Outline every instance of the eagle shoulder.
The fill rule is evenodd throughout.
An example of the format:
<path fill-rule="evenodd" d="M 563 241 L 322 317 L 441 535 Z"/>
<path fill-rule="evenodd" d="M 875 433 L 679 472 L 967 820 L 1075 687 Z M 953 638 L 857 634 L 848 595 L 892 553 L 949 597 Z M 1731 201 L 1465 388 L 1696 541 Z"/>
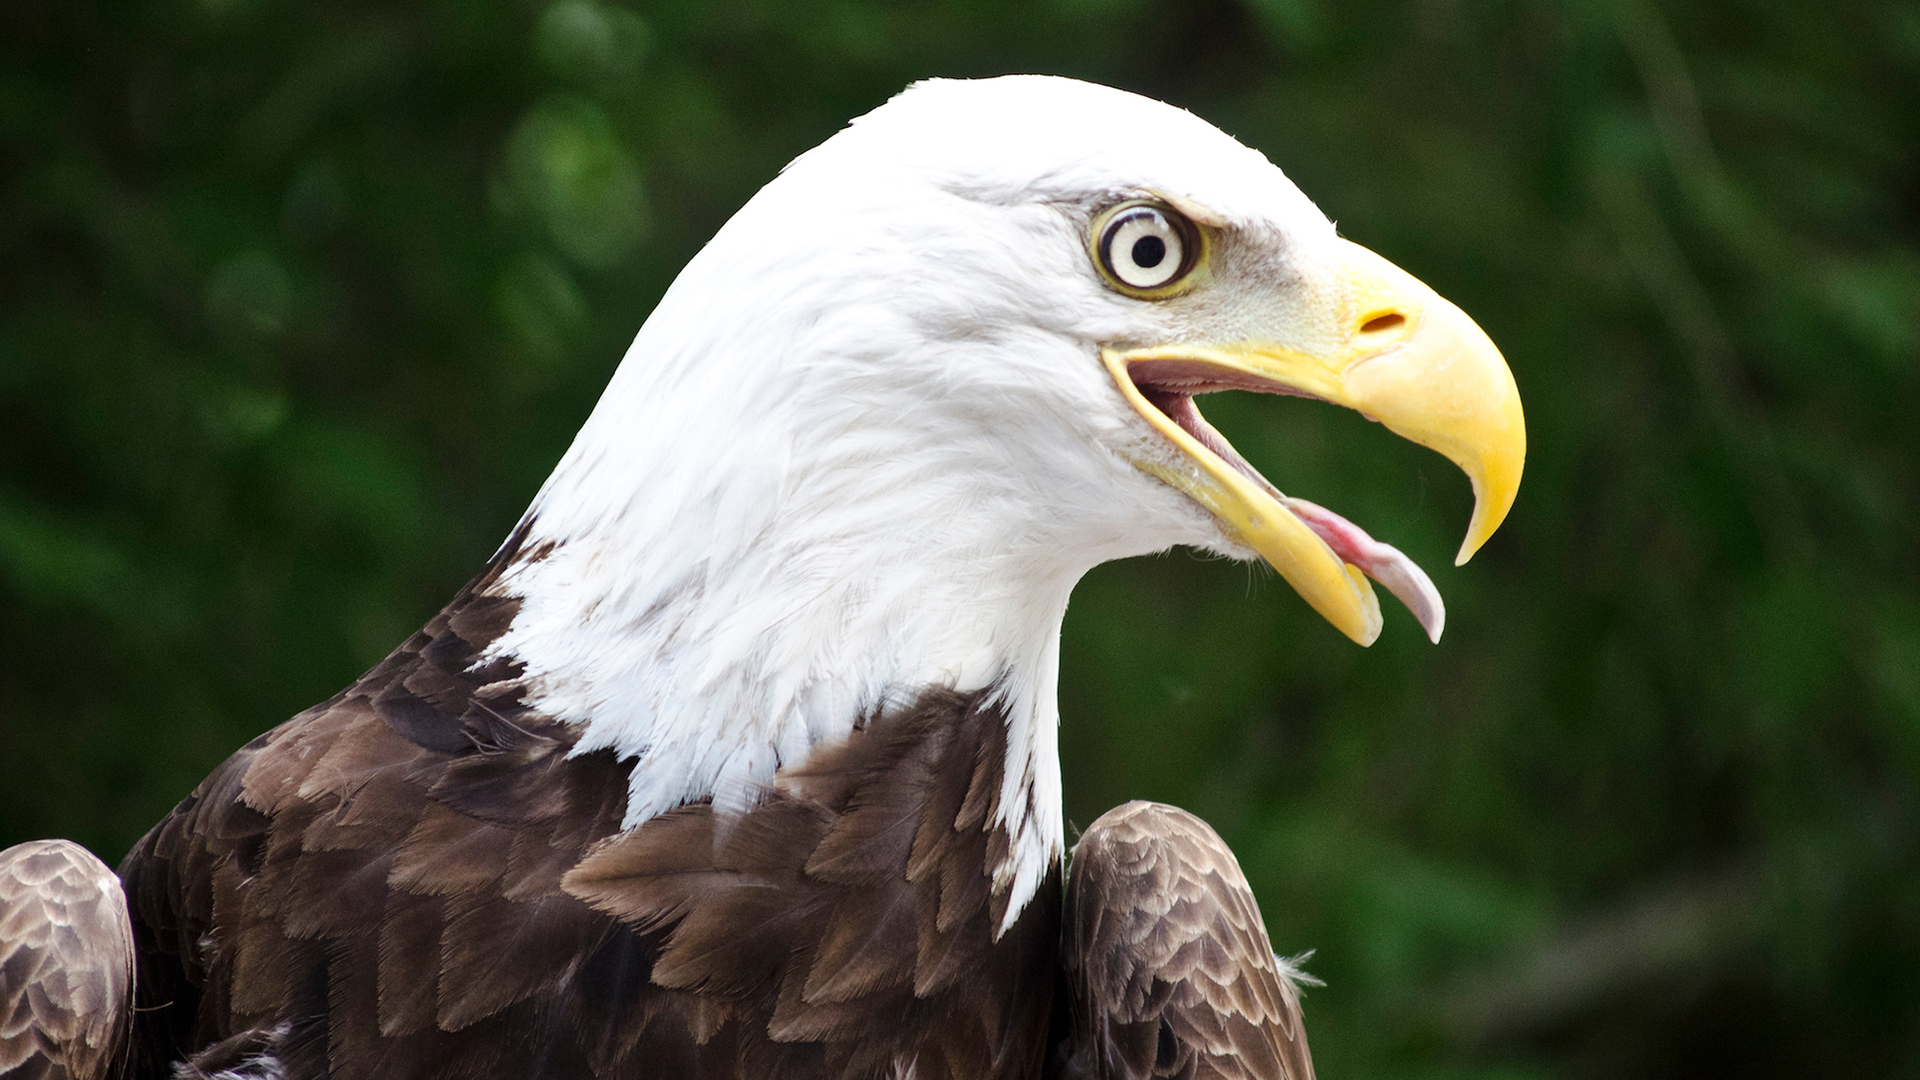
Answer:
<path fill-rule="evenodd" d="M 119 883 L 113 872 L 82 846 L 63 839 L 25 842 L 0 851 L 0 1072 L 10 1077 L 83 1080 L 113 1076 L 124 1054 L 133 976 L 133 947 L 127 909 Z"/>
<path fill-rule="evenodd" d="M 1061 1073 L 1076 1080 L 1131 1080 L 1150 1077 L 1216 1078 L 1220 1080 L 1313 1080 L 1294 971 L 1276 957 L 1252 893 L 1230 848 L 1200 817 L 1164 804 L 1136 801 L 1106 812 L 1086 830 L 1072 852 L 1062 956 L 1068 1030 Z"/>

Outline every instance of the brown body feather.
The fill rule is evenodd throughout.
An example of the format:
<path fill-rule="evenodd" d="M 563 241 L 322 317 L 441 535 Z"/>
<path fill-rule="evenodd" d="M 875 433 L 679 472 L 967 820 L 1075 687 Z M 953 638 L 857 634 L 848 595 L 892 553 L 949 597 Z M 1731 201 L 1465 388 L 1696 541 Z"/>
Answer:
<path fill-rule="evenodd" d="M 1063 943 L 1069 1034 L 1060 1052 L 1065 1076 L 1078 1080 L 1142 1080 L 1151 1076 L 1191 1080 L 1313 1080 L 1297 991 L 1273 951 L 1257 905 L 1233 854 L 1213 830 L 1193 814 L 1160 804 L 1134 801 L 1101 815 L 1074 848 Z"/>
<path fill-rule="evenodd" d="M 1004 897 L 993 894 L 990 873 L 1008 849 L 993 812 L 1003 776 L 1005 723 L 988 696 L 931 691 L 910 707 L 869 718 L 849 739 L 782 773 L 758 808 L 730 818 L 693 804 L 621 834 L 629 767 L 606 751 L 570 756 L 574 731 L 526 707 L 512 666 L 474 663 L 513 615 L 513 601 L 487 595 L 484 576 L 403 647 L 347 691 L 259 738 L 228 760 L 131 852 L 122 866 L 140 952 L 136 1074 L 158 1077 L 196 1053 L 207 1076 L 228 1060 L 275 1061 L 288 1077 L 884 1077 L 909 1064 L 918 1078 L 1031 1077 L 1040 1070 L 1057 967 L 1058 878 L 996 939 Z"/>
<path fill-rule="evenodd" d="M 0 1073 L 15 1080 L 92 1080 L 117 1074 L 124 1048 L 133 978 L 133 942 L 119 883 L 112 871 L 81 846 L 60 839 L 23 842 L 0 853 Z"/>

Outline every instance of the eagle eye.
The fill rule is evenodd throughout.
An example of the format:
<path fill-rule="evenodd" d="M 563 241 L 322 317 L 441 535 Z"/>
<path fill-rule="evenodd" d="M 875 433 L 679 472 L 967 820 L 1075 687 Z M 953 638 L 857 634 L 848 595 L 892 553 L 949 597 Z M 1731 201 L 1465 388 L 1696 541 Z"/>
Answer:
<path fill-rule="evenodd" d="M 1136 201 L 1118 205 L 1095 219 L 1093 251 L 1098 268 L 1105 278 L 1123 292 L 1145 298 L 1157 298 L 1171 294 L 1181 286 L 1199 263 L 1203 241 L 1196 226 L 1181 213 L 1157 202 Z"/>

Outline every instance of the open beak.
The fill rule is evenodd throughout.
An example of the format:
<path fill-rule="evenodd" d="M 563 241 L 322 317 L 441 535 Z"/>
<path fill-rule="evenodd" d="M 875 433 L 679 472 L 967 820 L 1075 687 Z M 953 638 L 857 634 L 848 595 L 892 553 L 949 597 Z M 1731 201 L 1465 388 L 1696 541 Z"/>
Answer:
<path fill-rule="evenodd" d="M 1303 348 L 1255 340 L 1103 350 L 1103 359 L 1128 402 L 1183 453 L 1180 468 L 1157 461 L 1135 461 L 1137 466 L 1192 497 L 1272 565 L 1307 602 L 1350 638 L 1366 646 L 1379 636 L 1382 618 L 1369 576 L 1404 600 L 1436 643 L 1444 624 L 1444 610 L 1428 576 L 1398 551 L 1373 539 L 1332 511 L 1280 494 L 1201 418 L 1191 399 L 1199 394 L 1232 389 L 1309 396 L 1355 409 L 1398 434 L 1442 453 L 1468 473 L 1476 505 L 1455 565 L 1463 564 L 1502 523 L 1517 494 L 1525 457 L 1524 419 L 1514 379 L 1495 345 L 1467 315 L 1416 279 L 1366 248 L 1341 239 L 1325 307 L 1333 323 L 1306 337 L 1326 344 Z"/>

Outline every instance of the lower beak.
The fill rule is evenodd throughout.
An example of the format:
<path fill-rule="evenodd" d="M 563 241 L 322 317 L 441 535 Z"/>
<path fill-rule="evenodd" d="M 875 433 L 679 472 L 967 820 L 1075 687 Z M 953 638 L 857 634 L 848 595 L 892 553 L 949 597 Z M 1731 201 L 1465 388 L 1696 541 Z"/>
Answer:
<path fill-rule="evenodd" d="M 1403 437 L 1440 452 L 1466 471 L 1475 493 L 1475 509 L 1455 564 L 1464 564 L 1505 519 L 1517 494 L 1525 457 L 1524 417 L 1512 374 L 1488 336 L 1457 307 L 1390 262 L 1358 245 L 1339 240 L 1336 269 L 1323 307 L 1333 318 L 1332 330 L 1303 335 L 1328 345 L 1303 348 L 1258 340 L 1103 350 L 1103 359 L 1127 401 L 1190 460 L 1191 468 L 1138 460 L 1139 467 L 1196 499 L 1228 530 L 1265 558 L 1320 614 L 1361 645 L 1371 644 L 1381 629 L 1380 608 L 1363 571 L 1372 568 L 1365 557 L 1357 567 L 1328 544 L 1325 520 L 1307 521 L 1189 408 L 1190 417 L 1173 415 L 1155 403 L 1229 388 L 1310 396 L 1357 410 Z M 1438 622 L 1421 617 L 1437 641 Z M 1337 516 L 1313 506 L 1312 511 L 1345 525 Z"/>

